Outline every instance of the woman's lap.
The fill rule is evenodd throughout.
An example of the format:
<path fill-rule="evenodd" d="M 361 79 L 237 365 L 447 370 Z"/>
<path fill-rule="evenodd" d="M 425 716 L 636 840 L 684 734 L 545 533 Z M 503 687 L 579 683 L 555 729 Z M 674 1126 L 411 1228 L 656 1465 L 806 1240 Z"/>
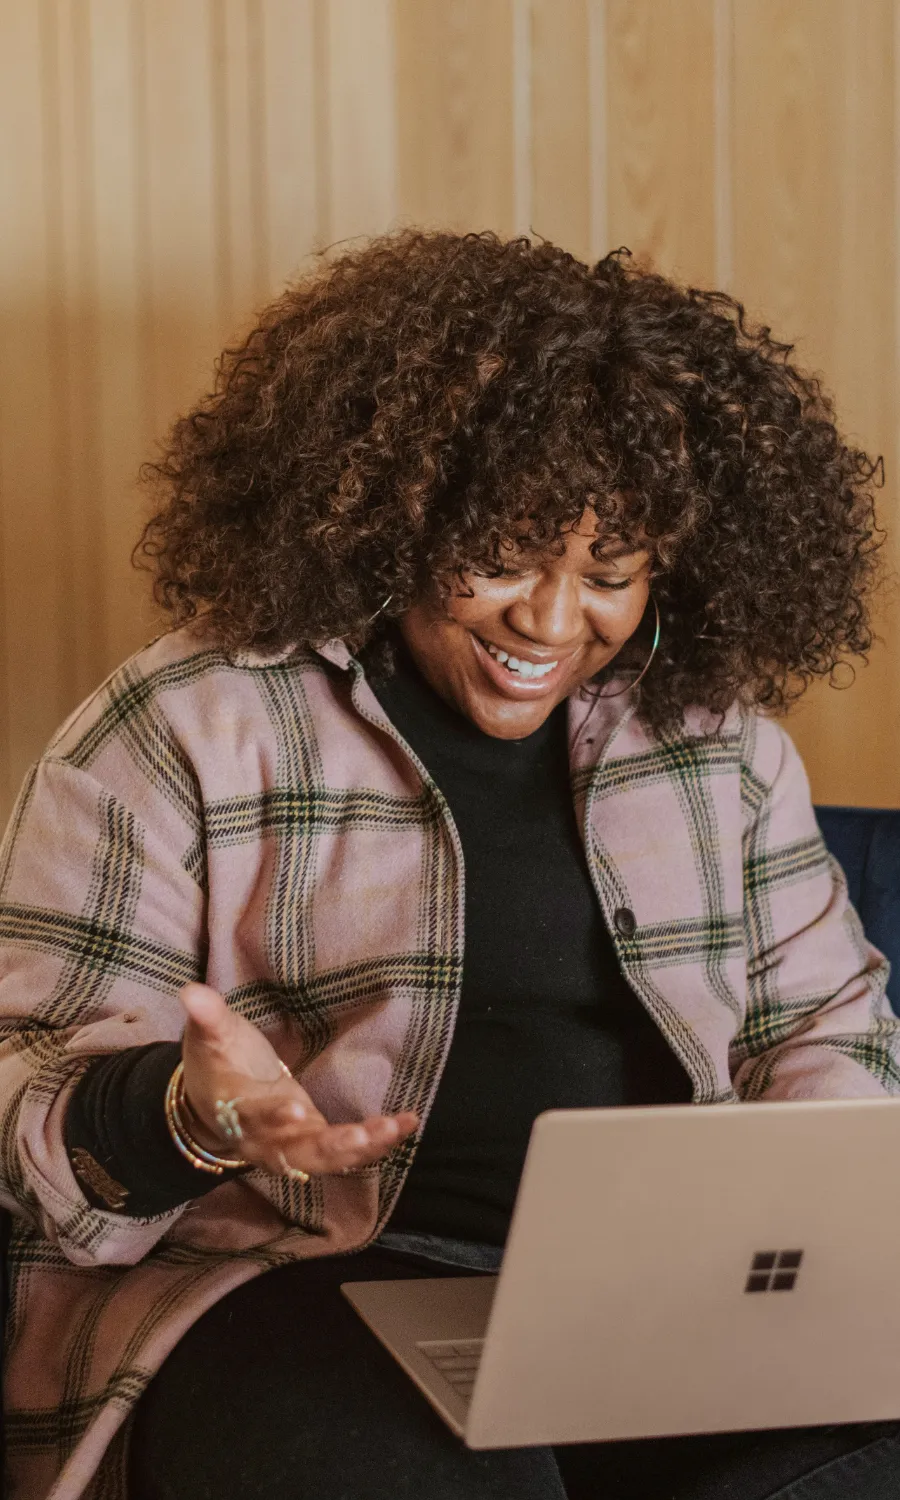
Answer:
<path fill-rule="evenodd" d="M 263 1275 L 223 1300 L 190 1329 L 140 1401 L 132 1434 L 130 1500 L 382 1500 L 566 1500 L 551 1451 L 545 1448 L 477 1454 L 465 1448 L 438 1417 L 338 1291 L 340 1281 L 443 1274 L 445 1269 L 371 1250 L 358 1255 L 300 1263 Z"/>
<path fill-rule="evenodd" d="M 445 1274 L 446 1270 L 374 1249 L 358 1255 L 295 1264 L 266 1274 L 228 1296 L 194 1325 L 166 1362 L 137 1407 L 131 1447 L 130 1500 L 316 1500 L 566 1500 L 689 1500 L 893 1500 L 900 1490 L 900 1426 L 850 1427 L 578 1446 L 556 1451 L 546 1448 L 472 1452 L 455 1438 L 341 1296 L 340 1281 Z"/>

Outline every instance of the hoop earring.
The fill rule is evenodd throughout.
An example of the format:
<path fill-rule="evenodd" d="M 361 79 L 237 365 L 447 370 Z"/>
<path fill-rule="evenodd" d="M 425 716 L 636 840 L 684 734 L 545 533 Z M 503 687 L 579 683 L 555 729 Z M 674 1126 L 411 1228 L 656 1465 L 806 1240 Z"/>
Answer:
<path fill-rule="evenodd" d="M 375 612 L 369 618 L 366 622 L 366 626 L 371 623 L 380 616 L 392 601 L 394 596 L 391 592 Z"/>
<path fill-rule="evenodd" d="M 651 652 L 645 665 L 634 682 L 628 684 L 623 688 L 614 693 L 604 694 L 601 690 L 597 696 L 603 700 L 611 699 L 635 688 L 642 680 L 649 668 L 653 660 L 659 644 L 661 632 L 661 621 L 659 607 L 655 596 L 652 596 L 656 619 L 654 637 Z"/>

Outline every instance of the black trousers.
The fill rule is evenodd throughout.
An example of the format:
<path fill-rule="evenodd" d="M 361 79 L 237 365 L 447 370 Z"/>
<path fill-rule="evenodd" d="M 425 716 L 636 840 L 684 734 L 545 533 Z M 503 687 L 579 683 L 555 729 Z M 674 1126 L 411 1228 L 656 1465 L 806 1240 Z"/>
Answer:
<path fill-rule="evenodd" d="M 221 1300 L 192 1327 L 161 1368 L 138 1405 L 130 1449 L 129 1500 L 567 1500 L 782 1500 L 896 1500 L 900 1493 L 900 1423 L 475 1452 L 454 1437 L 340 1294 L 340 1281 L 441 1275 L 447 1269 L 375 1248 L 362 1253 L 295 1264 L 265 1274 Z"/>

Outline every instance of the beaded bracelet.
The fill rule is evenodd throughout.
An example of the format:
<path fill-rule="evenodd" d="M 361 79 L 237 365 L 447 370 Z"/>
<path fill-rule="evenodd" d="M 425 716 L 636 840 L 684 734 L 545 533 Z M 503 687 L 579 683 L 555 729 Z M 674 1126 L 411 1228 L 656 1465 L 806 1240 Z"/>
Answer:
<path fill-rule="evenodd" d="M 183 1113 L 188 1107 L 184 1090 L 183 1064 L 180 1060 L 171 1077 L 165 1094 L 165 1115 L 170 1135 L 178 1150 L 193 1167 L 221 1177 L 228 1170 L 235 1170 L 248 1167 L 252 1164 L 240 1158 L 221 1157 L 207 1151 L 194 1140 L 184 1123 Z"/>

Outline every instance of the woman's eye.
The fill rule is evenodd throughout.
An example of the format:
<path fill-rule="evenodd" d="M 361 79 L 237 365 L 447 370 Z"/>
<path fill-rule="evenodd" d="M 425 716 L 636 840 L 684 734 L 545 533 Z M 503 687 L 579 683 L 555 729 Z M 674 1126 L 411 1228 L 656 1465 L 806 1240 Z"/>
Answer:
<path fill-rule="evenodd" d="M 586 580 L 591 588 L 604 591 L 621 591 L 628 588 L 633 581 L 630 577 L 619 581 L 614 581 L 597 577 L 593 577 Z"/>

